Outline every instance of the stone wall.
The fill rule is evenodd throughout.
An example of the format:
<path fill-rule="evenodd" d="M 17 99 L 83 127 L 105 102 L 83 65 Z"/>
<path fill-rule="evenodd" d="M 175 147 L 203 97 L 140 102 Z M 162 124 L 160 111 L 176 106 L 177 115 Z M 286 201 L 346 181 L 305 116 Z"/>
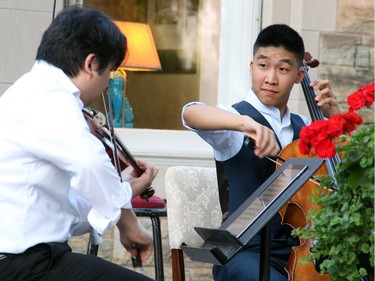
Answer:
<path fill-rule="evenodd" d="M 368 0 L 354 1 L 348 0 L 338 0 L 338 7 L 336 25 L 337 29 L 333 32 L 322 33 L 320 40 L 320 54 L 319 77 L 330 81 L 335 92 L 339 99 L 342 110 L 346 110 L 346 97 L 361 86 L 374 81 L 374 0 Z M 363 116 L 366 116 L 366 121 L 374 120 L 372 112 L 368 112 Z"/>

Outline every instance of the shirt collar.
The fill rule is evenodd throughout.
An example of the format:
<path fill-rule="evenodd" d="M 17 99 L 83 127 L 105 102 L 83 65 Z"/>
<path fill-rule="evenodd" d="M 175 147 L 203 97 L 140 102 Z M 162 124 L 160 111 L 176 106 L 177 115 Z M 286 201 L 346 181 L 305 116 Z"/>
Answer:
<path fill-rule="evenodd" d="M 59 68 L 58 68 L 51 64 L 43 60 L 37 60 L 34 64 L 31 71 L 35 73 L 35 72 L 39 72 L 39 74 L 49 78 L 49 79 L 57 81 L 62 86 L 76 98 L 77 102 L 81 109 L 84 107 L 83 103 L 80 98 L 80 91 L 66 74 Z"/>
<path fill-rule="evenodd" d="M 290 112 L 288 107 L 287 106 L 283 117 L 281 121 L 280 118 L 280 112 L 278 108 L 277 107 L 264 105 L 258 98 L 252 90 L 249 90 L 248 97 L 247 95 L 246 101 L 250 103 L 252 105 L 261 113 L 275 120 L 278 120 L 279 123 L 284 123 L 284 125 L 288 125 L 290 123 Z M 288 124 L 285 124 L 285 122 L 288 123 Z"/>

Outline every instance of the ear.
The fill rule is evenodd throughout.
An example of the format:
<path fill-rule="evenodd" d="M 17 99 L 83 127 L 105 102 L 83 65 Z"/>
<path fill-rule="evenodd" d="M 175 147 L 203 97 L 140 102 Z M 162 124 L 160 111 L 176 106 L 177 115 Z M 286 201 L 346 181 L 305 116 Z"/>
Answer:
<path fill-rule="evenodd" d="M 301 67 L 298 72 L 297 75 L 297 77 L 295 81 L 295 85 L 296 84 L 302 83 L 300 82 L 302 81 L 305 74 L 305 70 Z"/>
<path fill-rule="evenodd" d="M 250 63 L 250 67 L 249 65 L 250 69 L 250 76 L 252 74 L 253 70 L 253 66 L 254 62 L 252 60 Z"/>
<path fill-rule="evenodd" d="M 97 65 L 96 58 L 95 54 L 91 53 L 85 58 L 84 64 L 82 68 L 82 71 L 91 77 L 93 75 L 93 71 L 97 69 Z"/>

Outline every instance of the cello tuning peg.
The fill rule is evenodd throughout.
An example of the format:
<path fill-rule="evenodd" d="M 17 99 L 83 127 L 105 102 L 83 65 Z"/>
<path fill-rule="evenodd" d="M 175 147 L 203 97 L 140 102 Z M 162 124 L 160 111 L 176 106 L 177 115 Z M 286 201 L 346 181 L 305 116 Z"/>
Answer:
<path fill-rule="evenodd" d="M 310 53 L 309 52 L 305 52 L 304 56 L 304 60 L 307 62 L 311 61 L 312 57 Z"/>
<path fill-rule="evenodd" d="M 319 61 L 315 59 L 314 59 L 310 61 L 308 65 L 312 68 L 314 68 L 318 66 L 319 66 Z"/>
<path fill-rule="evenodd" d="M 319 65 L 319 61 L 317 59 L 313 59 L 310 53 L 309 52 L 305 52 L 304 59 L 305 62 L 307 66 L 311 67 L 309 68 L 314 68 L 318 66 Z"/>

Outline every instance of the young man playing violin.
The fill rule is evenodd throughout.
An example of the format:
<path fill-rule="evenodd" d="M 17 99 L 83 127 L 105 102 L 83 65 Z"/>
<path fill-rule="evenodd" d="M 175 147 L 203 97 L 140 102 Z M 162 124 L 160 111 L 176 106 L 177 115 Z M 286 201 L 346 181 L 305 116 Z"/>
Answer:
<path fill-rule="evenodd" d="M 134 256 L 138 253 L 143 261 L 152 254 L 152 235 L 140 223 L 132 210 L 131 198 L 141 193 L 150 186 L 157 173 L 156 168 L 142 161 L 137 162 L 145 171 L 137 179 L 132 171 L 122 181 L 100 141 L 90 131 L 81 109 L 87 106 L 102 93 L 108 85 L 110 72 L 119 66 L 125 56 L 126 39 L 112 21 L 101 12 L 91 9 L 72 7 L 61 12 L 44 33 L 36 55 L 36 61 L 30 72 L 18 79 L 0 98 L 0 128 L 3 132 L 0 137 L 0 280 L 7 281 L 24 280 L 65 281 L 98 281 L 151 280 L 150 278 L 104 260 L 96 256 L 73 253 L 66 242 L 73 236 L 93 231 L 102 234 L 117 224 L 122 245 Z"/>
<path fill-rule="evenodd" d="M 226 105 L 212 106 L 196 102 L 185 105 L 182 111 L 182 119 L 185 127 L 194 131 L 213 147 L 215 160 L 223 165 L 229 186 L 229 215 L 235 211 L 274 171 L 274 164 L 265 157 L 275 157 L 282 148 L 298 138 L 301 127 L 308 123 L 307 118 L 296 114 L 291 114 L 287 106 L 292 87 L 303 80 L 304 71 L 301 67 L 305 52 L 303 40 L 297 32 L 286 25 L 276 24 L 263 29 L 256 39 L 253 50 L 253 59 L 250 64 L 250 71 L 252 79 L 252 87 L 247 99 L 231 106 Z M 259 281 L 260 237 L 259 232 L 250 242 L 225 265 L 214 265 L 213 270 L 214 279 L 218 281 Z M 272 220 L 271 255 L 271 265 L 270 276 L 272 281 L 287 281 L 287 274 L 284 268 L 288 260 L 292 246 L 298 245 L 298 239 L 291 236 L 291 227 L 281 224 L 281 216 L 277 214 Z M 328 81 L 315 81 L 310 85 L 316 92 L 316 101 L 326 117 L 333 115 L 339 112 L 337 100 L 331 89 Z M 255 146 L 251 149 L 244 144 L 244 134 L 254 140 Z"/>

